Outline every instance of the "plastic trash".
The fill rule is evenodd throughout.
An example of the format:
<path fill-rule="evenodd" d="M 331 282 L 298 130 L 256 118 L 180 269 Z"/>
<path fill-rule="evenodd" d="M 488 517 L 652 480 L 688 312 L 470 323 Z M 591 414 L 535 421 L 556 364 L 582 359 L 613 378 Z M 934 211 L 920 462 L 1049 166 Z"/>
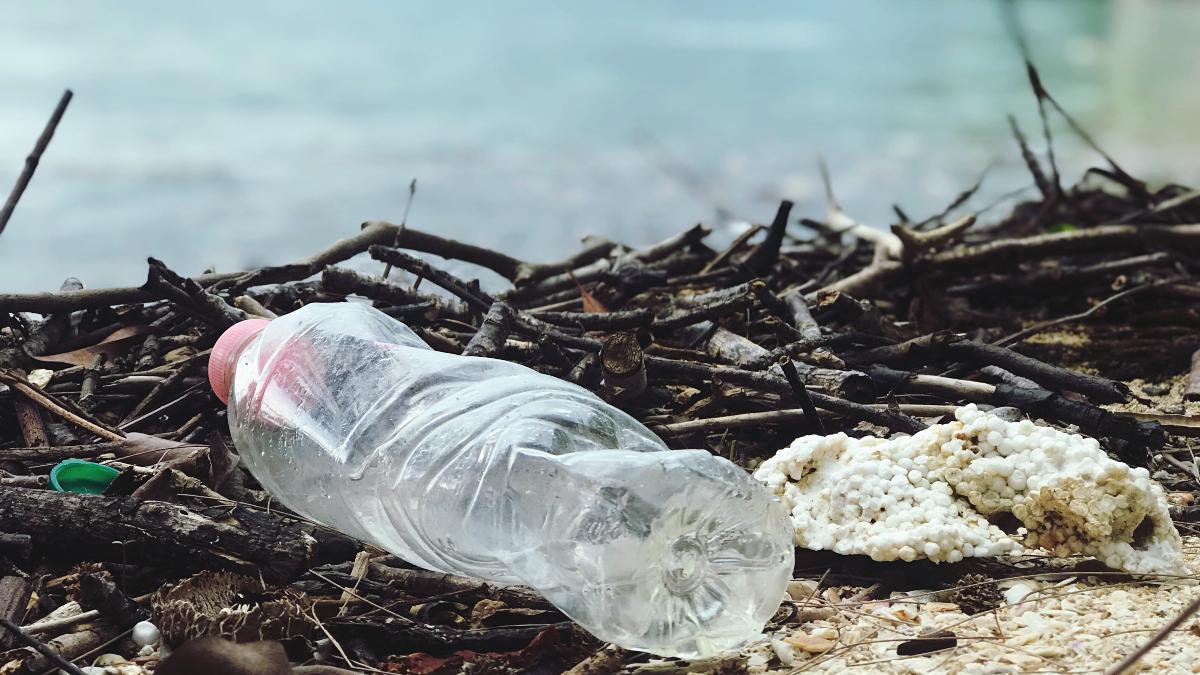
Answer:
<path fill-rule="evenodd" d="M 758 635 L 783 598 L 793 565 L 792 526 L 782 505 L 740 468 L 703 450 L 672 451 L 634 419 L 578 386 L 506 361 L 432 351 L 410 328 L 363 303 L 312 304 L 273 321 L 253 320 L 234 325 L 219 339 L 210 356 L 209 375 L 215 394 L 229 404 L 229 427 L 244 463 L 265 488 L 299 514 L 375 544 L 416 565 L 432 570 L 533 586 L 564 613 L 601 639 L 626 647 L 668 656 L 699 657 L 737 646 Z"/>
<path fill-rule="evenodd" d="M 109 466 L 79 459 L 68 459 L 59 463 L 52 468 L 49 478 L 50 485 L 55 491 L 85 494 L 102 494 L 118 475 L 119 471 Z"/>

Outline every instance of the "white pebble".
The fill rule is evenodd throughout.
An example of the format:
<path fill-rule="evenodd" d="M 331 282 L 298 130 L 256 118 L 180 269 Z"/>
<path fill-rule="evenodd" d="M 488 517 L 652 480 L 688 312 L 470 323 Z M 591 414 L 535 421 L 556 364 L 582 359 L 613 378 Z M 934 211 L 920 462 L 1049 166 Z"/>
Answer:
<path fill-rule="evenodd" d="M 139 647 L 143 647 L 156 644 L 161 638 L 161 633 L 156 625 L 148 621 L 139 621 L 133 628 L 131 638 Z"/>

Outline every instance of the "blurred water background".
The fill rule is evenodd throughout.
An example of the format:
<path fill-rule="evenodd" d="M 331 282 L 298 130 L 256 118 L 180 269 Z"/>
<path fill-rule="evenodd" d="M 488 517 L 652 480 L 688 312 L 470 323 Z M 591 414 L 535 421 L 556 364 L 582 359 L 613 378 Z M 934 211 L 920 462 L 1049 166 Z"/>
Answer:
<path fill-rule="evenodd" d="M 797 200 L 799 215 L 824 216 L 816 156 L 827 158 L 840 200 L 853 217 L 882 226 L 894 221 L 893 203 L 919 219 L 938 210 L 993 162 L 979 204 L 1028 182 L 1004 118 L 1012 112 L 1041 146 L 1033 100 L 997 3 L 985 0 L 693 1 L 614 0 L 558 3 L 519 0 L 401 3 L 366 0 L 184 3 L 65 1 L 11 3 L 0 28 L 0 191 L 6 194 L 63 88 L 74 88 L 75 99 L 0 244 L 0 292 L 51 290 L 72 274 L 91 286 L 139 284 L 151 253 L 185 273 L 289 261 L 355 232 L 363 219 L 400 219 L 411 178 L 419 179 L 409 224 L 539 261 L 573 253 L 580 237 L 591 232 L 633 244 L 646 244 L 698 222 L 712 223 L 725 238 L 736 228 L 724 219 L 769 220 L 780 197 Z M 1048 87 L 1131 172 L 1147 179 L 1200 182 L 1200 3 L 1187 0 L 1027 0 L 1020 4 L 1032 49 Z M 1057 122 L 1057 149 L 1069 183 L 1096 158 Z"/>

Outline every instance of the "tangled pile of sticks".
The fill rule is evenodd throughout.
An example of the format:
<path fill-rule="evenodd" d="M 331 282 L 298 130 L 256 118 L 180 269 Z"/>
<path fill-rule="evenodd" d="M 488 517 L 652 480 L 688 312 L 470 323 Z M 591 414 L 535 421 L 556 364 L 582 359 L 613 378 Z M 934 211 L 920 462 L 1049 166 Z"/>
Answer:
<path fill-rule="evenodd" d="M 1007 408 L 1100 438 L 1115 457 L 1153 470 L 1172 492 L 1200 491 L 1200 473 L 1187 441 L 1199 426 L 1182 405 L 1200 397 L 1200 286 L 1194 254 L 1200 249 L 1200 192 L 1172 184 L 1153 191 L 1110 160 L 1071 189 L 1035 155 L 1013 127 L 1040 198 L 1018 204 L 1004 217 L 985 225 L 968 208 L 978 183 L 938 215 L 915 221 L 899 209 L 891 230 L 861 224 L 843 212 L 830 191 L 824 219 L 796 218 L 785 200 L 769 223 L 749 227 L 732 241 L 716 247 L 702 224 L 644 248 L 590 237 L 578 253 L 555 263 L 534 263 L 416 228 L 375 221 L 308 259 L 244 272 L 215 272 L 188 279 L 151 257 L 147 282 L 140 287 L 89 289 L 72 278 L 58 292 L 0 295 L 0 618 L 38 629 L 21 634 L 40 648 L 50 628 L 62 636 L 85 624 L 88 636 L 58 641 L 58 652 L 69 659 L 98 646 L 146 614 L 144 599 L 191 573 L 225 569 L 304 596 L 315 643 L 337 644 L 346 666 L 471 650 L 517 659 L 540 640 L 576 647 L 542 650 L 565 664 L 597 647 L 577 635 L 566 641 L 570 624 L 534 593 L 414 570 L 393 559 L 360 555 L 360 543 L 286 513 L 238 466 L 221 407 L 203 377 L 209 349 L 223 329 L 247 317 L 272 318 L 313 302 L 365 301 L 408 324 L 438 351 L 511 360 L 588 388 L 641 420 L 675 447 L 703 447 L 748 466 L 805 433 L 912 434 L 967 402 Z M 104 496 L 76 495 L 47 490 L 48 468 L 66 457 L 100 460 L 122 471 Z M 501 290 L 449 272 L 438 258 L 476 264 L 511 282 Z M 38 620 L 72 599 L 80 603 L 75 622 Z M 16 672 L 36 672 L 47 657 L 32 647 L 11 659 L 26 659 Z M 1042 109 L 1056 106 L 1033 77 Z"/>

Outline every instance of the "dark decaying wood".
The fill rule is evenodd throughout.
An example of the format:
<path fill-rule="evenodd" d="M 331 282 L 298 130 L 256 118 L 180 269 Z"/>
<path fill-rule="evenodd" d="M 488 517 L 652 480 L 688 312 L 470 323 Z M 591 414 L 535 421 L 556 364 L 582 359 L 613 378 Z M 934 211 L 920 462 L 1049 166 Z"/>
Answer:
<path fill-rule="evenodd" d="M 264 576 L 267 580 L 286 581 L 300 575 L 314 559 L 316 548 L 310 527 L 293 519 L 277 516 L 261 520 L 252 528 L 241 528 L 235 522 L 217 522 L 179 505 L 162 502 L 0 487 L 0 531 L 32 536 L 37 550 L 47 549 L 70 558 L 166 565 L 189 570 L 226 569 Z"/>
<path fill-rule="evenodd" d="M 19 625 L 23 623 L 34 585 L 30 579 L 12 575 L 0 577 L 0 618 L 13 624 Z M 16 636 L 12 631 L 4 631 L 0 636 L 0 650 L 8 649 L 15 642 Z"/>
<path fill-rule="evenodd" d="M 1193 352 L 1184 395 L 1185 400 L 1192 401 L 1200 400 L 1200 348 L 1197 351 Z"/>
<path fill-rule="evenodd" d="M 603 373 L 604 388 L 614 400 L 622 401 L 635 399 L 643 393 L 647 385 L 647 379 L 644 355 L 636 335 L 629 332 L 614 333 L 606 339 L 600 352 L 600 361 Z"/>

